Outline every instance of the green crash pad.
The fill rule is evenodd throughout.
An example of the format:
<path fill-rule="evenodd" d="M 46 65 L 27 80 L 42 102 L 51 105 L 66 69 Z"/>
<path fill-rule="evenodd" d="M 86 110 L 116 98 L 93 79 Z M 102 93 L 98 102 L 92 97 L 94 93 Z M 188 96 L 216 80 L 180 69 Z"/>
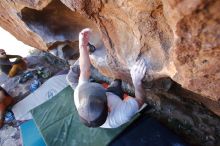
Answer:
<path fill-rule="evenodd" d="M 31 112 L 39 130 L 41 133 L 47 146 L 104 146 L 111 142 L 114 138 L 124 130 L 131 122 L 124 125 L 119 128 L 113 129 L 93 128 L 89 128 L 80 123 L 78 115 L 74 104 L 73 97 L 73 91 L 71 87 L 67 87 L 58 94 L 48 101 L 32 110 Z"/>

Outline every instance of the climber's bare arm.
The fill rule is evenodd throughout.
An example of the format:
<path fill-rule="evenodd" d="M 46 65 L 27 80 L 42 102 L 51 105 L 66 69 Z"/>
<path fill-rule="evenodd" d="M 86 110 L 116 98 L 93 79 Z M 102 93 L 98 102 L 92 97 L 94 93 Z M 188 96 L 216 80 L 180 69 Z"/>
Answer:
<path fill-rule="evenodd" d="M 89 36 L 90 32 L 91 34 L 91 30 L 87 28 L 85 29 L 83 29 L 79 34 L 79 49 L 80 55 L 79 59 L 80 71 L 80 75 L 79 79 L 82 80 L 86 81 L 89 80 L 90 76 L 90 68 L 91 64 L 89 56 L 89 52 L 87 46 L 88 48 Z"/>
<path fill-rule="evenodd" d="M 132 79 L 133 84 L 135 88 L 135 98 L 139 105 L 140 108 L 144 103 L 144 95 L 145 97 L 144 90 L 142 84 L 142 79 L 144 78 L 146 70 L 147 70 L 147 68 L 143 59 L 141 59 L 137 61 L 132 67 L 130 71 Z"/>

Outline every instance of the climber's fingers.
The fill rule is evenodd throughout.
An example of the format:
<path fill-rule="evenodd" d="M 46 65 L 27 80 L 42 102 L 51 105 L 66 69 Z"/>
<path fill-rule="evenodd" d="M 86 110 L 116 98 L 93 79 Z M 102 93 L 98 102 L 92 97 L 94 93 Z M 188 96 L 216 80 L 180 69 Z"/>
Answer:
<path fill-rule="evenodd" d="M 141 65 L 142 61 L 142 59 L 139 59 L 136 64 L 137 66 L 137 67 Z"/>
<path fill-rule="evenodd" d="M 137 61 L 136 62 L 132 67 L 130 71 L 130 74 L 133 76 L 138 73 L 139 78 L 143 78 L 143 76 L 144 76 L 147 69 L 146 67 L 145 60 L 144 59 L 140 59 Z"/>
<path fill-rule="evenodd" d="M 145 62 L 144 59 L 141 59 L 140 68 L 142 72 L 143 67 L 145 66 Z"/>
<path fill-rule="evenodd" d="M 134 73 L 134 72 L 137 68 L 138 61 L 136 62 L 135 63 L 131 68 L 131 71 L 129 72 L 133 73 Z"/>
<path fill-rule="evenodd" d="M 142 70 L 142 79 L 143 79 L 147 70 L 147 67 L 145 65 Z"/>
<path fill-rule="evenodd" d="M 145 75 L 145 71 L 144 71 L 146 68 L 145 60 L 143 59 L 142 58 L 142 63 L 140 69 L 141 67 L 141 73 L 143 74 L 144 73 Z"/>
<path fill-rule="evenodd" d="M 93 31 L 89 28 L 87 28 L 83 29 L 80 33 L 83 35 L 86 35 L 92 32 Z"/>
<path fill-rule="evenodd" d="M 87 46 L 89 41 L 89 36 L 92 31 L 91 29 L 87 28 L 85 29 L 83 29 L 79 34 L 79 46 L 83 46 L 81 45 L 86 46 Z"/>
<path fill-rule="evenodd" d="M 138 62 L 137 67 L 136 69 L 138 73 L 141 73 L 142 72 L 142 68 L 144 64 L 143 58 L 142 60 L 141 58 Z"/>
<path fill-rule="evenodd" d="M 79 34 L 80 39 L 81 38 L 88 39 L 90 34 L 92 31 L 91 29 L 87 28 L 85 29 L 83 29 Z"/>
<path fill-rule="evenodd" d="M 145 65 L 143 69 L 143 74 L 145 74 L 147 70 L 147 67 Z"/>

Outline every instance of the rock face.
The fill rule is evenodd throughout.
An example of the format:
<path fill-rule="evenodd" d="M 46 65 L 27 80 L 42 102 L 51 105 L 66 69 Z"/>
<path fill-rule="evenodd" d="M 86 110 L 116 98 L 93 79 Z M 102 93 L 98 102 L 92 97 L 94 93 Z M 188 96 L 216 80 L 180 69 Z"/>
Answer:
<path fill-rule="evenodd" d="M 121 78 L 127 82 L 131 82 L 129 69 L 136 60 L 144 57 L 148 68 L 145 79 L 145 84 L 148 85 L 153 81 L 168 77 L 179 84 L 184 88 L 196 93 L 196 96 L 189 96 L 195 100 L 202 103 L 218 115 L 220 115 L 220 105 L 219 107 L 220 96 L 220 15 L 219 11 L 220 7 L 220 0 L 134 0 L 56 0 L 33 0 L 31 1 L 21 0 L 0 1 L 0 26 L 12 33 L 20 40 L 32 46 L 42 50 L 53 49 L 54 44 L 61 44 L 68 41 L 75 43 L 78 39 L 78 32 L 85 27 L 89 27 L 93 29 L 93 35 L 90 41 L 96 46 L 97 50 L 91 57 L 93 65 L 104 75 L 113 78 Z M 152 86 L 148 86 L 146 90 L 151 90 Z"/>
<path fill-rule="evenodd" d="M 135 1 L 122 0 L 116 1 L 111 0 L 107 1 L 60 0 L 36 0 L 30 1 L 16 0 L 0 2 L 0 25 L 14 35 L 20 40 L 30 45 L 43 50 L 47 50 L 50 45 L 58 41 L 76 41 L 78 33 L 82 28 L 89 27 L 93 29 L 95 34 L 91 41 L 100 49 L 105 49 L 102 56 L 106 62 L 99 63 L 96 58 L 92 61 L 102 73 L 111 77 L 119 77 L 129 81 L 129 68 L 137 59 L 141 57 L 145 58 L 149 66 L 149 75 L 151 76 L 145 79 L 150 80 L 165 76 L 169 76 L 175 81 L 182 85 L 183 87 L 216 101 L 220 99 L 219 88 L 220 84 L 219 65 L 220 54 L 219 43 L 220 27 L 219 23 L 220 15 L 218 11 L 220 4 L 219 0 L 209 0 L 205 1 L 197 0 L 193 1 L 185 0 L 177 1 L 179 0 L 149 0 L 145 1 L 141 0 Z M 102 40 L 106 46 L 102 47 Z"/>

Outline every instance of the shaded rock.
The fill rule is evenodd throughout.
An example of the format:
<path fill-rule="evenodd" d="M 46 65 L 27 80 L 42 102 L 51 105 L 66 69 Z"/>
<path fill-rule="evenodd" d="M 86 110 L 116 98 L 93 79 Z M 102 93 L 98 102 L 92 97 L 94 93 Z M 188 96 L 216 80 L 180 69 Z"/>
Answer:
<path fill-rule="evenodd" d="M 51 49 L 51 45 L 54 43 L 59 42 L 71 41 L 73 42 L 78 40 L 78 34 L 83 28 L 88 27 L 93 29 L 94 33 L 94 35 L 92 41 L 93 43 L 98 44 L 101 39 L 97 33 L 98 33 L 97 27 L 94 24 L 94 23 L 84 17 L 77 12 L 76 11 L 72 11 L 61 2 L 58 0 L 53 0 L 53 1 L 40 11 L 29 7 L 24 7 L 21 11 L 21 17 L 22 21 L 26 24 L 26 27 L 30 28 L 30 29 L 41 37 L 46 45 L 48 46 L 48 49 Z"/>
<path fill-rule="evenodd" d="M 66 41 L 62 42 L 61 40 L 61 42 L 57 41 L 58 42 L 52 43 L 52 44 L 49 48 L 49 52 L 55 56 L 56 56 L 64 60 L 76 60 L 80 57 L 79 56 L 78 41 L 70 42 L 72 41 Z"/>

